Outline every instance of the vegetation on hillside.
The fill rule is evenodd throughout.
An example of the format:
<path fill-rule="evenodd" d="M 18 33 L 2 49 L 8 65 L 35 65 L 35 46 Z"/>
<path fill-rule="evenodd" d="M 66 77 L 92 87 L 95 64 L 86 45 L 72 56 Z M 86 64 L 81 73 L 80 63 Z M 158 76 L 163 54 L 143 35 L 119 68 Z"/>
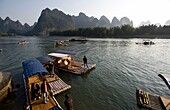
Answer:
<path fill-rule="evenodd" d="M 90 28 L 81 28 L 73 30 L 61 31 L 54 31 L 50 32 L 50 35 L 53 36 L 82 36 L 91 37 L 106 38 L 117 38 L 115 37 L 124 38 L 134 38 L 144 36 L 150 36 L 152 38 L 162 38 L 162 36 L 156 36 L 158 35 L 170 35 L 170 26 L 160 26 L 158 27 L 155 25 L 141 26 L 137 28 L 133 28 L 132 26 L 128 25 L 124 25 L 120 27 L 108 28 L 110 29 L 102 27 Z M 167 39 L 168 36 L 166 36 Z M 170 36 L 169 37 L 170 39 Z"/>

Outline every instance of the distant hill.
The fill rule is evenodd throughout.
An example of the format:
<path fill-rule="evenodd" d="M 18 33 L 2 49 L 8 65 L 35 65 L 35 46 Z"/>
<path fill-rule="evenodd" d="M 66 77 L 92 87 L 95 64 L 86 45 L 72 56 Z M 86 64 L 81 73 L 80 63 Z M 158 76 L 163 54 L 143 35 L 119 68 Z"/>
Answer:
<path fill-rule="evenodd" d="M 133 26 L 133 22 L 128 19 L 130 18 L 124 17 L 119 20 L 115 17 L 113 19 L 111 23 L 105 16 L 101 16 L 100 19 L 98 19 L 92 16 L 93 17 L 89 17 L 85 14 L 81 12 L 80 12 L 78 16 L 72 16 L 61 11 L 57 9 L 51 10 L 48 8 L 47 8 L 43 10 L 42 11 L 37 23 L 35 23 L 32 27 L 25 23 L 23 26 L 19 21 L 14 21 L 12 20 L 8 17 L 5 19 L 0 18 L 0 33 L 10 33 L 30 35 L 49 35 L 47 34 L 51 31 L 62 31 L 75 29 L 82 28 L 89 28 L 100 27 L 104 27 L 109 28 L 118 26 L 127 25 Z"/>
<path fill-rule="evenodd" d="M 0 18 L 0 33 L 5 34 L 23 34 L 28 31 L 32 29 L 32 27 L 25 23 L 23 26 L 18 20 L 16 21 L 11 20 L 9 17 L 7 17 L 3 20 L 4 19 Z"/>
<path fill-rule="evenodd" d="M 139 26 L 142 26 L 151 25 L 151 22 L 149 20 L 145 22 L 143 21 L 141 22 Z"/>
<path fill-rule="evenodd" d="M 42 11 L 37 23 L 31 31 L 27 33 L 30 33 L 34 35 L 44 35 L 48 34 L 49 31 L 57 30 L 60 31 L 72 29 L 74 29 L 75 25 L 74 27 L 74 23 L 71 16 L 69 15 L 67 15 L 61 11 L 60 11 L 56 9 L 55 9 L 51 11 L 51 10 L 47 8 Z"/>
<path fill-rule="evenodd" d="M 121 18 L 120 22 L 117 18 L 113 18 L 112 23 L 110 23 L 110 21 L 104 16 L 100 16 L 102 17 L 98 20 L 97 18 L 93 17 L 89 17 L 85 14 L 81 12 L 80 12 L 78 16 L 74 16 L 67 15 L 61 11 L 60 11 L 57 9 L 51 10 L 47 8 L 43 10 L 40 17 L 39 18 L 37 23 L 34 28 L 30 31 L 27 33 L 30 33 L 34 35 L 48 35 L 48 32 L 53 31 L 63 31 L 72 29 L 85 28 L 103 27 L 104 27 L 108 28 L 117 26 L 128 25 L 133 26 L 133 22 L 128 19 L 130 18 L 125 17 Z M 115 20 L 116 19 L 118 20 Z"/>
<path fill-rule="evenodd" d="M 97 26 L 102 27 L 110 28 L 111 26 L 109 19 L 108 18 L 107 19 L 104 15 L 100 17 L 99 21 L 99 25 Z"/>
<path fill-rule="evenodd" d="M 133 27 L 133 21 L 130 21 L 130 19 L 126 17 L 124 17 L 120 19 L 121 26 L 122 25 L 129 25 Z"/>
<path fill-rule="evenodd" d="M 170 25 L 170 20 L 169 20 L 167 21 L 166 21 L 165 25 Z"/>

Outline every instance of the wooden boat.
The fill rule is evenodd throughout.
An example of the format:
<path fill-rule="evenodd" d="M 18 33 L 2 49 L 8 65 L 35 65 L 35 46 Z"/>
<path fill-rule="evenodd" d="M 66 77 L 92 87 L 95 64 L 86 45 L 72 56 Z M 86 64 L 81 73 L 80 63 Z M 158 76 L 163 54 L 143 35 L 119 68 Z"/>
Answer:
<path fill-rule="evenodd" d="M 169 102 L 170 104 L 170 98 L 165 98 L 167 97 L 160 96 L 153 94 L 151 94 L 143 90 L 139 89 L 137 89 L 136 92 L 137 105 L 140 107 L 149 108 L 147 109 L 156 110 L 170 110 L 170 109 L 166 109 L 169 108 L 168 105 Z"/>
<path fill-rule="evenodd" d="M 168 87 L 170 90 L 170 74 L 159 74 L 158 76 L 162 78 L 165 83 Z M 162 97 L 161 96 L 162 102 L 163 100 L 164 105 L 166 108 L 166 110 L 170 110 L 170 98 Z"/>
<path fill-rule="evenodd" d="M 27 44 L 30 43 L 24 40 L 19 42 L 18 43 L 18 44 L 23 45 L 23 44 Z"/>
<path fill-rule="evenodd" d="M 95 68 L 96 64 L 88 64 L 88 68 L 86 67 L 84 67 L 83 62 L 79 62 L 72 59 L 72 58 L 69 54 L 65 54 L 65 52 L 63 53 L 64 52 L 60 52 L 56 53 L 53 53 L 47 54 L 53 58 L 55 67 L 56 68 L 63 71 L 72 73 L 80 75 L 81 74 L 86 73 L 94 68 Z"/>
<path fill-rule="evenodd" d="M 141 44 L 148 45 L 152 45 L 156 44 L 152 41 L 148 40 L 144 40 L 142 43 L 136 42 L 136 44 Z"/>
<path fill-rule="evenodd" d="M 31 110 L 62 110 L 62 109 L 57 101 L 54 96 L 56 94 L 58 94 L 62 92 L 71 88 L 71 86 L 67 84 L 59 78 L 56 74 L 52 77 L 49 75 L 47 71 L 38 60 L 34 59 L 30 59 L 32 60 L 27 60 L 22 63 L 24 72 L 23 76 L 24 82 L 27 101 L 26 103 L 30 106 Z M 42 82 L 45 78 L 47 81 L 48 86 L 49 90 L 48 89 L 49 95 L 49 101 L 45 104 L 44 105 L 42 95 L 40 99 L 36 100 L 32 100 L 31 91 L 31 85 L 32 83 L 40 85 L 42 84 Z"/>
<path fill-rule="evenodd" d="M 89 41 L 87 39 L 83 38 L 73 38 L 68 41 L 75 41 L 80 42 L 84 42 Z"/>
<path fill-rule="evenodd" d="M 57 41 L 57 43 L 56 41 L 54 45 L 57 46 L 67 46 L 69 44 L 67 42 L 63 41 Z"/>
<path fill-rule="evenodd" d="M 12 91 L 11 82 L 12 78 L 11 73 L 7 72 L 0 72 L 0 101 L 2 101 L 9 93 L 10 92 Z"/>

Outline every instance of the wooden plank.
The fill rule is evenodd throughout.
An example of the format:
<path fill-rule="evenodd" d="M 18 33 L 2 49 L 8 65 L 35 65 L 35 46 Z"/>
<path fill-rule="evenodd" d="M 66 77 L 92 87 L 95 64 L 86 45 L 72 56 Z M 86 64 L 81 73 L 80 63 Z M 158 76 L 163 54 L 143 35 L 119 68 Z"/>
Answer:
<path fill-rule="evenodd" d="M 49 85 L 51 89 L 52 94 L 55 95 L 67 90 L 71 88 L 71 86 L 67 84 L 59 78 L 60 79 L 58 79 L 54 81 L 49 83 Z"/>
<path fill-rule="evenodd" d="M 50 95 L 49 96 L 49 101 L 45 104 L 43 101 L 43 96 L 41 99 L 35 100 L 33 101 L 32 106 L 32 110 L 48 110 L 56 106 L 57 106 L 57 105 Z"/>
<path fill-rule="evenodd" d="M 167 97 L 160 96 L 160 98 L 163 104 L 166 109 L 166 110 L 170 110 L 170 98 L 165 98 Z"/>

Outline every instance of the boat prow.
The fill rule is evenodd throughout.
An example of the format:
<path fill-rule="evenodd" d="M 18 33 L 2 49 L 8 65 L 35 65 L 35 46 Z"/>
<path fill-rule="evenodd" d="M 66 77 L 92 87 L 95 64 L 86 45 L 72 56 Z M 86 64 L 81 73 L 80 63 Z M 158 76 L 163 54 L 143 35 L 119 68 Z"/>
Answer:
<path fill-rule="evenodd" d="M 147 108 L 153 110 L 170 110 L 166 108 L 168 107 L 169 108 L 170 106 L 168 105 L 170 102 L 170 98 L 165 98 L 167 97 L 160 96 L 153 94 L 151 94 L 141 89 L 137 89 L 136 92 L 136 99 L 138 107 L 142 107 Z"/>

